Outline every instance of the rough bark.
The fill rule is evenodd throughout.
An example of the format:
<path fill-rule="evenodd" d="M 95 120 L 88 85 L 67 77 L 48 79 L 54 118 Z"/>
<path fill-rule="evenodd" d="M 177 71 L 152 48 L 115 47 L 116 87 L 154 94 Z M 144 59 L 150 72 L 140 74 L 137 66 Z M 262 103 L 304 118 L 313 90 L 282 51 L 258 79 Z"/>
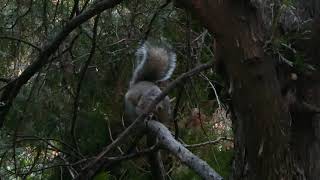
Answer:
<path fill-rule="evenodd" d="M 298 81 L 296 85 L 296 98 L 297 100 L 291 109 L 293 119 L 292 128 L 292 139 L 293 149 L 297 154 L 298 159 L 300 163 L 301 163 L 306 175 L 306 179 L 315 180 L 319 179 L 320 175 L 320 135 L 319 131 L 320 127 L 320 70 L 318 69 L 312 72 L 307 72 L 304 74 L 299 74 Z M 306 62 L 318 68 L 319 68 L 320 50 L 319 46 L 320 40 L 320 21 L 319 17 L 314 21 L 313 34 L 310 43 L 306 50 L 307 55 L 311 59 Z"/>
<path fill-rule="evenodd" d="M 285 94 L 292 118 L 291 139 L 291 149 L 295 154 L 297 161 L 297 163 L 301 165 L 301 170 L 304 171 L 306 179 L 315 180 L 320 178 L 320 138 L 319 133 L 320 123 L 320 73 L 319 66 L 320 50 L 319 46 L 320 40 L 320 21 L 319 17 L 320 13 L 320 1 L 316 0 L 299 0 L 295 2 L 294 7 L 288 7 L 281 16 L 280 22 L 283 33 L 289 33 L 291 32 L 300 33 L 312 30 L 312 36 L 303 40 L 297 39 L 295 44 L 293 41 L 293 47 L 299 52 L 304 54 L 304 64 L 317 68 L 314 70 L 307 68 L 303 70 L 298 70 L 293 67 L 290 68 L 279 66 L 280 71 L 279 78 L 288 77 L 290 72 L 291 71 L 297 74 L 296 80 L 290 82 L 289 87 L 286 81 L 282 82 L 280 86 L 285 87 L 286 94 Z"/>
<path fill-rule="evenodd" d="M 216 60 L 224 63 L 232 88 L 233 121 L 235 137 L 235 144 L 234 179 L 298 179 L 304 176 L 297 173 L 293 157 L 289 147 L 289 132 L 290 118 L 288 110 L 283 103 L 279 83 L 277 79 L 275 69 L 272 60 L 263 52 L 264 38 L 265 34 L 262 30 L 262 21 L 254 6 L 249 1 L 215 0 L 210 1 L 202 0 L 178 1 L 193 12 L 206 26 L 215 36 L 216 40 Z"/>

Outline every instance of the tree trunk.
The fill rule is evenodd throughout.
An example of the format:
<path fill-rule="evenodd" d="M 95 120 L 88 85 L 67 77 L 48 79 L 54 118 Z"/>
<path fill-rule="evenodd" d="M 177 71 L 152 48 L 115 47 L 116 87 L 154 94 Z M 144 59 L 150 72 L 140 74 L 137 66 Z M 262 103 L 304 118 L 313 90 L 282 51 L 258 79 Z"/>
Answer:
<path fill-rule="evenodd" d="M 214 35 L 216 39 L 215 50 L 217 61 L 221 62 L 225 64 L 227 74 L 229 78 L 232 100 L 233 122 L 235 141 L 235 155 L 233 177 L 235 179 L 298 179 L 303 178 L 303 172 L 298 173 L 294 157 L 289 147 L 290 131 L 290 117 L 288 108 L 283 102 L 279 84 L 273 62 L 263 51 L 264 39 L 264 33 L 262 30 L 262 21 L 255 8 L 249 1 L 215 0 L 210 1 L 200 0 L 191 0 L 187 1 L 178 1 L 183 5 L 194 12 Z"/>
<path fill-rule="evenodd" d="M 292 124 L 292 140 L 293 148 L 297 154 L 300 163 L 301 163 L 306 175 L 306 179 L 315 180 L 319 179 L 320 175 L 320 104 L 320 70 L 318 69 L 315 71 L 308 71 L 300 75 L 296 87 L 297 91 L 296 96 L 297 101 L 291 110 L 292 112 L 293 123 Z M 320 45 L 320 18 L 318 17 L 314 22 L 313 33 L 312 37 L 306 51 L 308 59 L 306 63 L 310 64 L 315 67 L 319 68 L 320 50 L 319 43 Z"/>
<path fill-rule="evenodd" d="M 320 136 L 319 132 L 320 124 L 320 73 L 319 69 L 320 47 L 320 21 L 319 17 L 320 13 L 320 0 L 299 0 L 295 2 L 295 9 L 291 8 L 289 13 L 284 13 L 281 24 L 289 26 L 283 28 L 285 33 L 302 31 L 311 30 L 312 34 L 311 38 L 296 39 L 299 41 L 294 43 L 294 47 L 299 52 L 304 54 L 304 65 L 310 65 L 316 68 L 316 70 L 312 70 L 308 68 L 297 70 L 290 68 L 290 71 L 295 71 L 297 74 L 297 80 L 291 83 L 289 89 L 291 98 L 288 102 L 292 118 L 291 139 L 292 150 L 295 154 L 297 160 L 305 174 L 306 179 L 315 180 L 319 179 L 320 175 Z M 280 67 L 281 76 L 288 76 L 287 68 Z M 293 23 L 286 23 L 289 21 L 298 21 L 298 26 L 294 26 Z M 282 88 L 288 85 L 282 84 Z M 302 23 L 304 22 L 313 22 L 311 23 Z M 288 18 L 284 16 L 289 15 Z"/>

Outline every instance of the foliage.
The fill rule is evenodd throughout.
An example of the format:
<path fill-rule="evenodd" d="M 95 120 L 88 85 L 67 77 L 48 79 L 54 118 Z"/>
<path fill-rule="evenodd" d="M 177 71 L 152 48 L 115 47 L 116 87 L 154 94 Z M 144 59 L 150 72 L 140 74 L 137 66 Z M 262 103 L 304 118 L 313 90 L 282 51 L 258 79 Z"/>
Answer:
<path fill-rule="evenodd" d="M 0 168 L 1 177 L 8 179 L 57 179 L 61 173 L 68 179 L 84 164 L 75 164 L 84 157 L 90 157 L 96 155 L 124 129 L 122 125 L 123 115 L 123 99 L 132 70 L 135 50 L 147 31 L 151 28 L 151 38 L 165 40 L 173 46 L 178 56 L 178 68 L 175 73 L 174 77 L 200 63 L 207 62 L 213 59 L 212 45 L 213 37 L 183 11 L 170 4 L 164 8 L 158 9 L 165 1 L 139 1 L 135 0 L 124 2 L 113 9 L 107 10 L 101 14 L 98 22 L 96 50 L 81 85 L 78 104 L 75 103 L 76 99 L 77 88 L 80 82 L 81 71 L 89 57 L 92 45 L 94 20 L 91 19 L 79 27 L 68 36 L 59 47 L 58 51 L 50 58 L 50 63 L 38 72 L 23 88 L 14 102 L 13 107 L 5 123 L 5 131 L 1 131 Z M 71 15 L 75 1 L 65 0 L 61 1 L 57 0 L 45 1 L 26 0 L 28 1 L 0 1 L 0 76 L 9 79 L 13 79 L 20 75 L 29 65 L 33 63 L 39 53 L 36 49 L 24 42 L 25 41 L 37 47 L 42 47 L 47 43 L 53 40 L 73 15 Z M 203 108 L 205 113 L 211 116 L 217 106 L 215 98 L 207 99 L 212 90 L 207 80 L 201 76 L 190 80 L 191 83 L 172 93 L 170 97 L 177 97 L 182 92 L 178 118 L 182 127 L 188 121 L 189 113 L 193 108 Z M 139 179 L 150 176 L 146 170 L 148 166 L 142 158 L 122 163 L 122 166 L 97 175 L 94 179 L 126 179 L 132 177 Z M 204 147 L 195 151 L 226 177 L 230 171 L 230 160 L 233 151 L 218 147 Z M 181 137 L 190 144 L 215 139 L 218 135 L 209 123 L 204 129 L 208 133 L 209 137 L 203 135 L 203 131 L 198 129 L 194 131 L 190 127 L 190 132 L 181 132 Z M 178 163 L 173 163 L 172 167 L 180 171 L 171 175 L 177 179 L 189 176 L 191 172 Z M 80 9 L 87 9 L 86 0 L 79 0 Z M 151 27 L 149 25 L 153 15 L 159 11 Z M 75 119 L 75 134 L 72 133 L 73 119 Z M 212 77 L 215 73 L 209 73 L 202 76 Z M 0 82 L 0 87 L 5 86 L 6 82 Z M 227 135 L 231 137 L 230 130 Z M 90 5 L 94 2 L 88 1 Z M 136 163 L 137 167 L 131 165 Z"/>

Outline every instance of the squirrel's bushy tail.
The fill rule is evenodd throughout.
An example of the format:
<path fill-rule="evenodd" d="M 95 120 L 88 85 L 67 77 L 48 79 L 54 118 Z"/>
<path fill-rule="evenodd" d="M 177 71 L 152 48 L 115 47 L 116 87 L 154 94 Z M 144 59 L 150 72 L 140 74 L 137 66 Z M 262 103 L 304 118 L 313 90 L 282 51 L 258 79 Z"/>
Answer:
<path fill-rule="evenodd" d="M 162 81 L 166 80 L 170 78 L 175 68 L 176 64 L 176 55 L 173 50 L 170 49 L 167 45 L 163 44 L 154 44 L 150 42 L 146 41 L 146 42 L 142 44 L 140 48 L 137 49 L 136 54 L 136 67 L 133 73 L 133 76 L 130 82 L 130 87 L 140 81 L 146 81 L 153 82 Z"/>

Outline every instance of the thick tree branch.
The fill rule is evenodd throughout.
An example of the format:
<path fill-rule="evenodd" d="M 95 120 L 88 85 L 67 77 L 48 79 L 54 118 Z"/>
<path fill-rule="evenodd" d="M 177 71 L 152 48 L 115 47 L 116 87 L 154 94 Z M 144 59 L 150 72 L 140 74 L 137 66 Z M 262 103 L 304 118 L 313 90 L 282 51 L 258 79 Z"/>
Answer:
<path fill-rule="evenodd" d="M 181 144 L 173 137 L 171 133 L 164 125 L 157 121 L 149 120 L 151 121 L 146 121 L 146 126 L 148 130 L 149 131 L 158 137 L 160 145 L 164 148 L 168 150 L 181 160 L 183 163 L 192 169 L 205 180 L 219 180 L 223 179 L 220 175 L 211 168 L 206 162 L 202 160 L 191 152 Z"/>
<path fill-rule="evenodd" d="M 92 5 L 85 11 L 74 18 L 68 22 L 65 26 L 57 35 L 53 40 L 42 48 L 36 60 L 29 66 L 25 69 L 19 77 L 9 83 L 6 87 L 0 99 L 0 129 L 3 125 L 4 119 L 11 107 L 13 101 L 19 92 L 23 85 L 27 83 L 32 76 L 37 72 L 45 65 L 49 62 L 49 57 L 57 50 L 59 46 L 63 41 L 74 29 L 94 16 L 109 8 L 112 8 L 121 2 L 123 0 L 104 0 L 96 2 Z"/>

